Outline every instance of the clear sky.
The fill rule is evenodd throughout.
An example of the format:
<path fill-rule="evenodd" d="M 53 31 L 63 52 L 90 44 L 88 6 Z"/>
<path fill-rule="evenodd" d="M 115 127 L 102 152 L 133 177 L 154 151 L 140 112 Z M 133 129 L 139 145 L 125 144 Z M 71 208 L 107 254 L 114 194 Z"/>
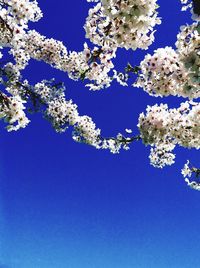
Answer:
<path fill-rule="evenodd" d="M 149 148 L 139 143 L 133 144 L 130 151 L 125 151 L 115 156 L 107 151 L 99 151 L 86 145 L 72 142 L 70 129 L 66 134 L 56 134 L 49 124 L 38 114 L 30 116 L 32 122 L 26 129 L 13 133 L 7 133 L 2 126 L 0 144 L 1 148 L 0 159 L 0 268 L 200 268 L 200 192 L 188 189 L 179 171 L 189 157 L 194 164 L 198 164 L 197 151 L 179 148 L 176 150 L 177 160 L 176 165 L 160 170 L 149 165 Z M 80 114 L 86 114 L 92 117 L 105 136 L 115 135 L 127 128 L 133 128 L 137 134 L 136 126 L 139 113 L 143 111 L 147 105 L 162 101 L 176 108 L 182 100 L 171 97 L 164 99 L 150 97 L 140 89 L 125 87 L 114 84 L 109 88 L 99 92 L 89 92 L 82 82 L 75 82 L 68 79 L 67 75 L 51 68 L 43 63 L 32 61 L 23 76 L 33 82 L 55 77 L 57 81 L 63 81 L 67 88 L 66 96 L 78 104 Z M 81 50 L 85 41 L 83 26 L 90 4 L 83 0 L 68 1 L 64 0 L 50 1 L 38 0 L 44 14 L 44 19 L 29 26 L 45 35 L 63 41 L 70 50 Z M 149 49 L 150 54 L 156 47 L 173 46 L 180 26 L 190 21 L 190 14 L 180 12 L 181 6 L 178 0 L 159 0 L 160 15 L 163 19 L 163 24 L 157 27 L 156 41 Z M 134 65 L 144 58 L 146 51 L 127 51 L 120 49 L 117 54 L 116 66 L 119 70 L 124 68 L 128 61 Z"/>

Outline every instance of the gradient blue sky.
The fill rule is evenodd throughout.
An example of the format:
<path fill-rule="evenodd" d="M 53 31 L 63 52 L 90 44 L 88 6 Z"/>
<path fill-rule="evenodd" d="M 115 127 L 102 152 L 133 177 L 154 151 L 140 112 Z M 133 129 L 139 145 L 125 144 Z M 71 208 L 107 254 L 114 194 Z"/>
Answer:
<path fill-rule="evenodd" d="M 31 115 L 32 123 L 25 129 L 15 133 L 7 133 L 2 126 L 0 144 L 1 148 L 0 163 L 0 268 L 200 268 L 200 193 L 189 189 L 185 184 L 179 171 L 188 158 L 198 165 L 197 151 L 178 148 L 176 165 L 160 170 L 149 165 L 149 148 L 139 143 L 132 145 L 131 150 L 115 156 L 106 151 L 98 151 L 91 147 L 73 142 L 69 131 L 65 134 L 56 134 L 48 123 L 39 115 Z M 32 61 L 24 74 L 32 83 L 45 79 L 55 77 L 57 81 L 65 82 L 67 89 L 66 95 L 78 104 L 80 113 L 91 115 L 106 136 L 113 135 L 127 128 L 132 128 L 137 131 L 136 125 L 139 113 L 143 111 L 147 105 L 166 101 L 172 107 L 176 106 L 183 100 L 170 97 L 165 99 L 150 97 L 142 90 L 129 87 L 125 88 L 114 84 L 108 89 L 98 92 L 89 92 L 81 82 L 75 82 L 68 79 L 67 75 L 51 68 L 43 63 Z M 90 4 L 83 0 L 65 1 L 67 0 L 49 1 L 38 0 L 45 17 L 40 22 L 29 25 L 47 36 L 62 40 L 70 50 L 81 50 L 85 40 L 83 26 Z M 156 42 L 150 47 L 149 52 L 159 47 L 173 46 L 180 26 L 190 21 L 190 14 L 180 12 L 181 6 L 178 0 L 159 0 L 160 16 L 164 18 L 162 25 L 157 27 Z M 121 69 L 129 62 L 136 65 L 145 56 L 145 51 L 131 51 L 119 50 L 117 54 L 116 66 Z"/>

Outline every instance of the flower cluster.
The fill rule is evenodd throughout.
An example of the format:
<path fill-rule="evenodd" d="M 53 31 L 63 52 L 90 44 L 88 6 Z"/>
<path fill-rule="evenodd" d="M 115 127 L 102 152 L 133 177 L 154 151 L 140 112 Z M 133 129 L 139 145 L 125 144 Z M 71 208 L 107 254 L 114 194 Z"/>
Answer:
<path fill-rule="evenodd" d="M 28 25 L 27 25 L 29 21 L 37 21 L 42 17 L 42 13 L 40 9 L 36 0 L 1 0 L 0 3 L 0 25 L 1 29 L 0 38 L 0 43 L 5 44 L 3 45 L 11 43 L 12 43 L 13 46 L 16 42 L 18 42 L 25 32 L 24 29 L 28 29 Z"/>
<path fill-rule="evenodd" d="M 57 132 L 65 132 L 68 127 L 71 126 L 74 128 L 73 136 L 74 140 L 87 143 L 96 147 L 98 147 L 99 142 L 100 130 L 95 128 L 97 127 L 90 117 L 86 116 L 80 116 L 78 112 L 77 105 L 72 102 L 72 100 L 66 100 L 64 92 L 65 87 L 61 84 L 54 84 L 54 80 L 50 81 L 43 81 L 38 83 L 31 89 L 33 94 L 35 94 L 36 98 L 40 100 L 40 104 L 44 106 L 44 111 L 43 111 L 45 118 L 50 121 Z"/>
<path fill-rule="evenodd" d="M 184 64 L 185 72 L 187 74 L 187 78 L 186 83 L 184 89 L 187 93 L 188 91 L 188 96 L 191 97 L 198 98 L 200 93 L 199 94 L 200 88 L 200 24 L 198 23 L 193 23 L 192 25 L 182 26 L 180 32 L 177 36 L 177 43 L 176 41 L 177 53 L 178 53 L 180 62 Z"/>
<path fill-rule="evenodd" d="M 0 26 L 1 30 L 0 35 L 0 45 L 10 47 L 10 54 L 12 54 L 15 60 L 15 65 L 18 70 L 21 70 L 25 68 L 31 58 L 38 60 L 44 61 L 54 67 L 65 72 L 67 72 L 70 78 L 75 80 L 80 79 L 87 79 L 92 82 L 86 85 L 91 89 L 95 90 L 110 86 L 112 79 L 108 74 L 114 66 L 111 60 L 115 55 L 116 50 L 112 49 L 108 45 L 101 48 L 94 47 L 90 50 L 85 42 L 83 52 L 68 52 L 66 48 L 61 41 L 58 41 L 52 38 L 47 38 L 34 30 L 28 31 L 28 27 L 27 24 L 29 20 L 36 21 L 42 16 L 42 14 L 38 6 L 36 1 L 30 1 L 26 0 L 20 1 L 5 1 L 0 1 L 0 7 L 3 7 L 0 11 Z M 21 14 L 25 14 L 23 18 Z"/>
<path fill-rule="evenodd" d="M 151 95 L 156 96 L 167 96 L 171 95 L 178 96 L 187 97 L 191 99 L 200 97 L 200 52 L 199 48 L 200 44 L 200 26 L 196 23 L 189 26 L 185 26 L 181 28 L 181 32 L 178 34 L 177 39 L 176 45 L 177 49 L 175 50 L 170 47 L 160 48 L 155 51 L 153 55 L 147 54 L 141 64 L 140 63 L 141 73 L 139 77 L 134 85 L 137 87 L 141 87 L 147 92 Z"/>
<path fill-rule="evenodd" d="M 45 117 L 50 121 L 57 132 L 65 132 L 68 127 L 71 126 L 73 127 L 73 139 L 78 142 L 89 144 L 93 146 L 98 149 L 105 149 L 109 150 L 113 153 L 119 153 L 120 149 L 129 149 L 129 144 L 134 140 L 140 139 L 137 137 L 132 138 L 128 137 L 124 137 L 120 132 L 116 137 L 107 138 L 101 137 L 101 130 L 98 128 L 90 117 L 85 115 L 80 116 L 78 112 L 77 105 L 73 104 L 72 100 L 67 101 L 65 97 L 64 90 L 64 86 L 58 87 L 47 81 L 43 81 L 36 84 L 32 89 L 36 96 L 41 99 L 41 103 L 45 104 L 45 109 L 44 113 Z"/>
<path fill-rule="evenodd" d="M 42 13 L 38 5 L 36 0 L 31 1 L 27 0 L 2 0 L 0 3 L 0 29 L 1 27 L 0 36 L 0 45 L 10 47 L 10 54 L 12 54 L 14 58 L 16 63 L 16 67 L 20 70 L 20 69 L 24 69 L 28 62 L 30 58 L 29 53 L 24 49 L 25 45 L 24 40 L 26 33 L 27 28 L 28 30 L 28 22 L 33 20 L 33 22 L 37 21 L 42 17 Z"/>
<path fill-rule="evenodd" d="M 3 118 L 6 123 L 8 123 L 7 128 L 7 129 L 9 132 L 14 130 L 15 131 L 21 128 L 25 128 L 28 124 L 30 122 L 28 118 L 26 116 L 24 112 L 25 107 L 24 105 L 25 101 L 24 101 L 19 97 L 21 96 L 15 96 L 9 97 L 2 93 L 1 92 L 0 99 L 0 118 Z"/>
<path fill-rule="evenodd" d="M 184 166 L 181 172 L 182 174 L 185 179 L 185 181 L 190 188 L 200 191 L 200 179 L 199 181 L 200 170 L 196 168 L 191 166 L 189 159 Z M 195 175 L 195 177 L 192 181 L 191 179 L 192 175 Z"/>
<path fill-rule="evenodd" d="M 26 116 L 24 111 L 25 109 L 24 103 L 28 104 L 31 110 L 43 113 L 44 117 L 49 120 L 54 128 L 58 132 L 65 132 L 70 125 L 73 129 L 73 139 L 78 142 L 86 143 L 91 145 L 98 149 L 107 149 L 114 153 L 118 153 L 121 148 L 128 149 L 128 144 L 131 142 L 129 138 L 125 138 L 119 133 L 116 138 L 102 138 L 100 129 L 96 128 L 95 124 L 89 116 L 80 116 L 78 112 L 77 105 L 71 100 L 67 100 L 64 91 L 65 89 L 62 83 L 55 84 L 54 80 L 47 81 L 45 80 L 38 83 L 33 86 L 29 85 L 28 80 L 20 81 L 20 77 L 16 75 L 14 65 L 8 64 L 3 68 L 2 67 L 1 72 L 6 79 L 1 79 L 1 84 L 6 85 L 5 90 L 7 94 L 0 93 L 0 118 L 2 118 L 8 123 L 7 130 L 11 131 L 26 127 L 30 121 Z M 34 107 L 31 109 L 31 105 Z"/>
<path fill-rule="evenodd" d="M 9 8 L 5 10 L 2 10 L 2 13 L 7 11 L 8 9 L 9 11 L 10 12 L 6 15 L 12 17 L 14 23 L 21 25 L 25 25 L 29 22 L 27 21 L 37 21 L 42 17 L 42 13 L 40 9 L 36 0 L 3 0 L 0 4 L 4 6 L 8 6 Z"/>
<path fill-rule="evenodd" d="M 141 72 L 134 86 L 143 88 L 149 94 L 153 96 L 158 96 L 162 97 L 164 96 L 175 95 L 182 96 L 186 97 L 187 92 L 184 92 L 184 86 L 186 82 L 187 75 L 185 71 L 183 63 L 179 62 L 178 55 L 175 50 L 170 47 L 166 47 L 164 48 L 160 48 L 155 51 L 153 55 L 147 54 L 144 59 L 140 64 Z"/>
<path fill-rule="evenodd" d="M 18 69 L 24 69 L 28 63 L 30 57 L 39 61 L 43 61 L 49 64 L 53 67 L 68 73 L 69 77 L 74 80 L 83 79 L 81 80 L 87 79 L 91 81 L 91 83 L 87 84 L 88 87 L 93 90 L 97 90 L 109 86 L 112 80 L 112 79 L 109 75 L 110 71 L 114 66 L 111 59 L 115 57 L 116 50 L 111 49 L 107 46 L 100 48 L 95 47 L 91 50 L 85 42 L 83 52 L 68 52 L 67 49 L 61 41 L 54 40 L 53 37 L 49 39 L 35 31 L 36 30 L 32 30 L 23 36 L 23 41 L 20 46 L 14 47 L 10 51 L 14 57 L 17 65 Z"/>
<path fill-rule="evenodd" d="M 197 21 L 190 25 L 182 26 L 180 32 L 177 37 L 176 48 L 166 47 L 155 50 L 153 55 L 147 54 L 139 66 L 132 67 L 129 63 L 124 73 L 115 70 L 113 62 L 118 48 L 133 49 L 147 49 L 154 40 L 155 26 L 161 23 L 157 10 L 157 0 L 86 0 L 97 4 L 90 9 L 85 25 L 86 37 L 93 43 L 91 48 L 87 43 L 84 43 L 82 52 L 69 51 L 62 42 L 45 36 L 34 30 L 29 30 L 28 21 L 37 21 L 43 16 L 36 0 L 0 0 L 0 49 L 7 47 L 15 62 L 0 63 L 0 82 L 2 89 L 0 93 L 0 117 L 8 123 L 7 130 L 11 131 L 26 127 L 30 123 L 25 113 L 27 105 L 30 111 L 40 112 L 49 120 L 57 132 L 65 132 L 70 126 L 73 130 L 71 135 L 75 141 L 89 144 L 98 149 L 107 149 L 116 154 L 122 149 L 127 150 L 133 141 L 141 139 L 145 145 L 151 145 L 150 160 L 153 166 L 160 167 L 173 164 L 175 160 L 174 147 L 178 145 L 188 148 L 200 149 L 200 104 L 191 100 L 200 96 L 200 27 L 198 13 L 196 13 L 196 0 L 181 0 L 184 9 L 191 8 L 193 3 L 193 19 Z M 48 81 L 44 80 L 32 86 L 22 78 L 21 71 L 26 68 L 31 58 L 48 64 L 55 68 L 67 73 L 72 80 L 89 80 L 87 87 L 92 90 L 98 90 L 109 86 L 114 79 L 123 86 L 127 85 L 130 73 L 139 75 L 134 85 L 142 88 L 151 95 L 161 97 L 170 95 L 183 97 L 191 99 L 176 109 L 169 109 L 166 104 L 147 106 L 146 114 L 140 113 L 138 125 L 140 135 L 134 137 L 131 130 L 126 130 L 126 137 L 119 132 L 116 137 L 103 137 L 100 130 L 89 116 L 79 114 L 77 105 L 71 100 L 67 100 L 64 91 L 64 85 L 60 83 L 56 84 L 54 80 Z M 200 174 L 200 170 L 190 166 L 188 161 L 181 172 L 190 187 L 200 190 L 200 182 L 189 180 L 194 173 L 197 178 Z M 0 51 L 0 60 L 3 55 Z"/>
<path fill-rule="evenodd" d="M 68 127 L 71 126 L 73 127 L 73 139 L 78 142 L 89 144 L 93 146 L 98 149 L 107 149 L 114 153 L 118 153 L 121 148 L 128 149 L 128 145 L 131 141 L 130 138 L 125 138 L 119 133 L 116 138 L 103 138 L 101 135 L 101 131 L 98 127 L 97 129 L 95 124 L 89 116 L 80 116 L 78 112 L 77 105 L 72 102 L 72 100 L 67 101 L 64 92 L 64 85 L 55 85 L 51 82 L 47 81 L 43 81 L 38 83 L 31 89 L 32 93 L 36 94 L 35 97 L 40 99 L 40 103 L 45 106 L 45 110 L 43 112 L 45 117 L 50 121 L 57 132 L 65 132 Z"/>
<path fill-rule="evenodd" d="M 173 162 L 174 156 L 172 156 L 170 152 L 174 149 L 175 145 L 179 145 L 188 148 L 193 148 L 200 149 L 200 104 L 196 102 L 188 101 L 181 104 L 178 109 L 168 109 L 167 104 L 155 105 L 151 107 L 147 106 L 146 115 L 143 113 L 140 114 L 138 126 L 140 131 L 142 140 L 146 145 L 150 145 L 154 148 L 151 152 L 150 158 L 153 165 L 155 166 L 162 167 L 165 165 L 171 165 Z"/>
<path fill-rule="evenodd" d="M 161 23 L 160 19 L 157 15 L 157 7 L 156 0 L 150 0 L 146 1 L 142 0 L 132 0 L 128 1 L 124 0 L 116 1 L 118 0 L 103 0 L 93 8 L 89 10 L 89 14 L 85 24 L 86 36 L 95 44 L 102 46 L 106 43 L 108 43 L 113 47 L 122 47 L 128 49 L 130 48 L 134 50 L 138 48 L 147 49 L 150 44 L 154 41 L 154 32 L 153 30 L 154 26 Z"/>

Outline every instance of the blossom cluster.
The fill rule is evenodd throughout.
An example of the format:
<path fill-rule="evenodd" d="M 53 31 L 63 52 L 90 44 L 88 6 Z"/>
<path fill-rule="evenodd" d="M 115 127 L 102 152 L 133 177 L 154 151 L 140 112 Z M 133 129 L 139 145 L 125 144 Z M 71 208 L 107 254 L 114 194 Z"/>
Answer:
<path fill-rule="evenodd" d="M 185 89 L 188 93 L 188 97 L 194 96 L 192 97 L 197 98 L 199 97 L 200 85 L 200 24 L 198 23 L 192 23 L 194 24 L 183 26 L 182 25 L 181 30 L 180 32 L 177 36 L 177 43 L 176 41 L 177 53 L 178 53 L 180 62 L 184 64 L 185 72 L 187 74 L 187 78 L 185 86 L 184 90 Z M 190 94 L 191 91 L 191 95 Z"/>
<path fill-rule="evenodd" d="M 86 21 L 86 35 L 92 42 L 92 32 L 88 36 L 87 29 L 94 29 L 94 18 L 90 17 L 92 10 L 96 10 L 100 5 L 103 10 L 103 20 L 106 18 L 110 20 L 109 26 L 113 23 L 117 25 L 112 27 L 114 32 L 109 30 L 109 41 L 106 40 L 97 42 L 93 39 L 93 43 L 99 45 L 100 47 L 89 48 L 85 43 L 83 52 L 68 52 L 63 43 L 52 38 L 47 38 L 34 30 L 28 31 L 28 21 L 38 21 L 42 17 L 42 13 L 38 5 L 36 0 L 31 1 L 27 0 L 2 0 L 0 3 L 0 24 L 1 28 L 0 39 L 0 44 L 10 47 L 10 54 L 12 54 L 16 63 L 16 67 L 20 70 L 25 68 L 31 58 L 44 61 L 56 68 L 68 73 L 69 77 L 74 80 L 81 79 L 86 79 L 92 81 L 85 86 L 93 90 L 98 90 L 110 86 L 111 81 L 116 78 L 119 82 L 118 76 L 109 74 L 114 67 L 112 60 L 116 55 L 117 46 L 135 49 L 138 47 L 143 48 L 147 48 L 153 41 L 153 27 L 161 21 L 157 18 L 156 5 L 156 0 L 145 3 L 141 0 L 136 3 L 131 2 L 116 3 L 115 9 L 121 10 L 117 17 L 113 18 L 108 14 L 108 8 L 115 3 L 99 3 L 98 2 L 97 6 L 90 10 L 89 15 Z M 124 44 L 118 45 L 114 39 L 117 35 L 124 39 Z M 126 30 L 126 35 L 122 28 Z M 94 33 L 96 39 L 98 35 Z M 131 34 L 129 29 L 131 26 Z M 119 17 L 121 13 L 121 18 Z M 131 35 L 131 40 L 129 40 Z"/>
<path fill-rule="evenodd" d="M 1 0 L 1 4 L 5 7 L 6 6 L 10 7 L 8 9 L 4 9 L 4 7 L 1 11 L 1 15 L 4 14 L 5 16 L 6 12 L 8 17 L 9 15 L 10 19 L 8 20 L 14 24 L 22 25 L 26 27 L 25 25 L 29 22 L 27 21 L 37 21 L 42 17 L 42 13 L 40 9 L 36 0 Z"/>
<path fill-rule="evenodd" d="M 141 87 L 151 95 L 160 97 L 172 95 L 186 97 L 191 99 L 200 97 L 200 52 L 199 48 L 200 44 L 200 27 L 198 23 L 194 23 L 191 25 L 183 26 L 180 33 L 178 34 L 177 39 L 176 45 L 177 49 L 175 50 L 170 47 L 160 48 L 155 51 L 153 55 L 147 54 L 143 60 L 140 65 L 141 69 L 141 73 L 139 77 L 134 85 L 137 87 Z"/>
<path fill-rule="evenodd" d="M 31 89 L 34 94 L 36 94 L 36 97 L 39 98 L 41 103 L 45 105 L 44 116 L 50 121 L 57 132 L 65 132 L 68 127 L 71 126 L 73 127 L 73 139 L 78 142 L 86 143 L 91 145 L 98 149 L 107 149 L 114 153 L 118 153 L 121 148 L 125 149 L 129 149 L 128 145 L 131 141 L 130 142 L 130 138 L 126 138 L 121 135 L 123 134 L 118 134 L 116 138 L 105 138 L 101 136 L 101 129 L 97 128 L 91 117 L 85 115 L 81 116 L 78 111 L 77 106 L 72 100 L 66 100 L 64 92 L 64 85 L 57 86 L 45 80 L 39 83 L 38 83 Z"/>
<path fill-rule="evenodd" d="M 149 106 L 147 107 L 146 114 L 142 113 L 140 114 L 138 126 L 143 142 L 147 145 L 151 145 L 152 147 L 150 158 L 151 162 L 154 166 L 162 167 L 166 165 L 171 165 L 174 161 L 174 155 L 171 154 L 171 152 L 174 148 L 176 144 L 186 148 L 191 148 L 200 149 L 200 103 L 191 101 L 187 101 L 181 104 L 179 108 L 175 109 L 168 109 L 168 105 L 166 104 L 155 105 L 151 107 Z"/>
<path fill-rule="evenodd" d="M 1 100 L 0 105 L 0 118 L 2 118 L 8 123 L 7 128 L 8 131 L 12 131 L 15 130 L 15 131 L 21 128 L 25 128 L 28 125 L 29 121 L 24 112 L 25 107 L 24 105 L 25 101 L 24 101 L 18 96 L 7 97 L 6 95 L 1 94 L 0 99 Z"/>
<path fill-rule="evenodd" d="M 130 1 L 122 0 L 118 1 L 114 0 L 101 0 L 95 7 L 89 10 L 89 14 L 85 24 L 86 36 L 95 44 L 102 46 L 106 43 L 108 43 L 113 47 L 120 47 L 128 49 L 130 48 L 134 50 L 138 48 L 147 49 L 154 40 L 154 30 L 155 25 L 162 23 L 161 22 L 157 15 L 157 7 L 156 0 L 150 0 L 146 1 L 142 0 L 128 0 Z"/>
<path fill-rule="evenodd" d="M 47 119 L 51 122 L 56 131 L 60 132 L 64 132 L 69 126 L 73 126 L 73 139 L 77 141 L 86 143 L 94 146 L 97 148 L 107 149 L 116 154 L 121 148 L 128 149 L 129 139 L 127 139 L 120 134 L 115 138 L 102 138 L 100 129 L 96 128 L 95 124 L 89 116 L 80 116 L 78 112 L 77 107 L 72 100 L 67 101 L 64 92 L 63 87 L 58 87 L 44 80 L 34 86 L 29 85 L 28 80 L 21 80 L 21 70 L 26 67 L 30 58 L 45 62 L 56 68 L 69 73 L 70 78 L 75 80 L 80 79 L 89 79 L 95 81 L 95 84 L 87 85 L 95 89 L 104 86 L 108 86 L 111 80 L 108 76 L 108 73 L 113 66 L 111 60 L 115 55 L 116 50 L 106 46 L 100 48 L 95 47 L 91 50 L 85 42 L 83 52 L 68 52 L 63 43 L 52 38 L 49 39 L 34 30 L 27 31 L 28 27 L 27 24 L 29 20 L 35 21 L 39 19 L 42 14 L 35 1 L 20 1 L 0 1 L 2 11 L 0 15 L 1 21 L 1 27 L 0 42 L 3 47 L 10 47 L 10 54 L 12 54 L 15 60 L 15 64 L 8 62 L 0 68 L 1 76 L 0 83 L 5 86 L 5 93 L 1 93 L 1 116 L 8 124 L 7 128 L 9 131 L 16 130 L 27 125 L 29 121 L 24 112 L 25 108 L 24 104 L 33 105 L 33 110 L 42 112 Z M 26 11 L 27 11 L 26 17 L 21 15 Z M 32 9 L 29 15 L 29 8 Z M 113 75 L 117 78 L 117 74 Z"/>
<path fill-rule="evenodd" d="M 95 47 L 91 50 L 85 42 L 83 52 L 68 52 L 66 48 L 62 42 L 53 39 L 49 39 L 44 36 L 33 30 L 28 32 L 26 39 L 24 51 L 30 55 L 30 57 L 40 61 L 43 61 L 60 70 L 68 73 L 69 77 L 74 80 L 83 79 L 87 79 L 94 83 L 92 83 L 85 85 L 91 88 L 89 89 L 95 90 L 100 89 L 104 87 L 108 87 L 110 85 L 111 79 L 108 74 L 109 72 L 114 66 L 111 60 L 115 56 L 115 50 L 112 50 L 108 47 L 104 47 L 100 49 Z"/>
<path fill-rule="evenodd" d="M 86 143 L 90 144 L 96 147 L 98 147 L 100 133 L 100 129 L 96 129 L 96 125 L 95 124 L 90 117 L 86 116 L 79 116 L 76 104 L 73 104 L 72 100 L 67 101 L 63 90 L 63 86 L 60 88 L 51 87 L 51 84 L 48 84 L 44 81 L 41 82 L 36 84 L 34 88 L 34 92 L 39 96 L 40 96 L 42 101 L 46 104 L 45 117 L 50 121 L 57 132 L 63 132 L 70 126 L 74 126 L 74 130 L 75 129 L 73 138 L 78 141 L 82 140 Z"/>
<path fill-rule="evenodd" d="M 173 164 L 175 160 L 174 148 L 178 145 L 188 148 L 200 149 L 200 103 L 191 101 L 200 97 L 200 27 L 198 14 L 193 14 L 194 24 L 182 26 L 175 45 L 175 50 L 171 47 L 159 48 L 155 50 L 153 55 L 147 54 L 139 66 L 133 67 L 129 64 L 125 73 L 115 71 L 114 60 L 118 48 L 133 49 L 147 49 L 154 40 L 155 26 L 161 23 L 157 10 L 158 9 L 157 0 L 86 0 L 95 3 L 94 7 L 90 9 L 85 25 L 86 36 L 93 44 L 84 43 L 82 52 L 69 51 L 63 42 L 45 36 L 34 30 L 30 30 L 28 25 L 29 21 L 37 21 L 43 16 L 36 0 L 0 0 L 0 50 L 7 47 L 14 61 L 0 62 L 0 85 L 4 89 L 0 91 L 0 117 L 7 122 L 7 130 L 11 131 L 26 127 L 30 121 L 26 115 L 25 111 L 41 112 L 46 119 L 50 121 L 56 132 L 65 132 L 70 126 L 72 130 L 72 136 L 75 141 L 92 145 L 98 149 L 107 149 L 116 154 L 122 149 L 127 150 L 133 141 L 142 139 L 143 143 L 151 146 L 149 159 L 155 167 L 162 167 Z M 146 112 L 140 114 L 138 123 L 139 135 L 132 136 L 132 130 L 126 130 L 126 136 L 119 133 L 114 137 L 103 137 L 100 130 L 89 116 L 79 114 L 77 105 L 71 100 L 67 100 L 64 91 L 64 85 L 53 80 L 49 81 L 44 80 L 34 85 L 30 85 L 28 80 L 23 80 L 21 72 L 28 64 L 31 58 L 48 64 L 55 68 L 67 73 L 72 80 L 88 80 L 87 87 L 92 90 L 98 90 L 109 86 L 114 79 L 123 86 L 127 85 L 130 72 L 139 75 L 133 86 L 142 88 L 151 95 L 160 97 L 172 95 L 191 99 L 176 109 L 169 109 L 166 104 L 148 106 Z M 200 171 L 190 166 L 188 161 L 181 172 L 190 187 L 200 190 L 200 182 L 189 180 L 193 174 L 200 175 Z M 191 8 L 195 1 L 181 0 L 184 9 Z M 0 60 L 4 54 L 0 52 Z"/>
<path fill-rule="evenodd" d="M 54 128 L 58 132 L 64 132 L 71 126 L 73 129 L 73 139 L 78 142 L 89 144 L 98 149 L 107 149 L 114 153 L 118 153 L 121 148 L 128 149 L 128 145 L 130 142 L 130 138 L 126 138 L 119 134 L 118 133 L 117 137 L 105 138 L 101 136 L 101 131 L 89 116 L 83 115 L 84 116 L 79 115 L 77 104 L 74 104 L 72 100 L 67 100 L 64 92 L 65 88 L 62 83 L 57 83 L 53 80 L 48 81 L 44 80 L 32 86 L 29 84 L 28 80 L 22 80 L 18 72 L 13 64 L 8 63 L 0 69 L 1 77 L 0 83 L 5 86 L 4 91 L 7 93 L 0 93 L 0 118 L 4 119 L 7 124 L 7 130 L 11 131 L 26 127 L 30 121 L 27 117 L 25 113 L 26 108 L 25 105 L 29 107 L 29 110 L 36 112 L 41 112 L 47 120 L 49 120 Z"/>
<path fill-rule="evenodd" d="M 28 27 L 28 23 L 29 21 L 33 21 L 33 22 L 37 21 L 42 17 L 42 13 L 40 9 L 36 0 L 1 0 L 0 3 L 0 25 L 1 29 L 0 38 L 0 42 L 4 45 L 12 43 L 12 45 L 16 44 L 16 43 L 20 42 L 20 38 L 24 36 L 23 35 Z"/>
<path fill-rule="evenodd" d="M 199 181 L 200 170 L 194 167 L 192 167 L 192 166 L 189 160 L 188 160 L 184 166 L 181 172 L 183 176 L 185 179 L 185 181 L 189 187 L 195 190 L 196 190 L 200 191 L 200 179 Z M 193 176 L 194 174 L 194 178 L 192 178 Z"/>
<path fill-rule="evenodd" d="M 95 47 L 90 49 L 86 43 L 84 44 L 84 48 L 82 52 L 69 52 L 62 42 L 52 38 L 48 38 L 34 30 L 28 31 L 28 20 L 35 21 L 41 18 L 42 14 L 38 6 L 36 1 L 21 0 L 14 1 L 10 1 L 0 1 L 0 26 L 1 30 L 0 35 L 0 45 L 10 47 L 10 54 L 12 54 L 15 60 L 15 66 L 20 70 L 24 69 L 27 65 L 30 59 L 33 58 L 40 61 L 41 60 L 62 71 L 67 72 L 70 78 L 75 80 L 80 79 L 87 79 L 92 82 L 86 85 L 91 89 L 95 90 L 108 87 L 113 79 L 108 73 L 114 66 L 111 59 L 115 57 L 116 50 L 112 49 L 108 46 L 105 46 L 101 48 Z M 23 18 L 21 14 L 25 14 Z"/>

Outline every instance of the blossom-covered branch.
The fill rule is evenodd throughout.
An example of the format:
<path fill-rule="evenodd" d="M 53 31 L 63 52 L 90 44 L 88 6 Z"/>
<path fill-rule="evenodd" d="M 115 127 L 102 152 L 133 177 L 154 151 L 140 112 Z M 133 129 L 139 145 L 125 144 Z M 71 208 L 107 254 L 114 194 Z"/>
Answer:
<path fill-rule="evenodd" d="M 126 137 L 120 133 L 115 137 L 106 138 L 101 136 L 101 130 L 97 128 L 95 124 L 89 116 L 80 116 L 76 104 L 74 104 L 72 100 L 66 100 L 64 83 L 55 83 L 54 79 L 49 81 L 45 80 L 38 83 L 33 86 L 29 84 L 27 80 L 21 80 L 19 73 L 13 64 L 9 62 L 0 68 L 0 72 L 1 78 L 0 83 L 5 87 L 4 92 L 0 91 L 0 116 L 7 124 L 7 130 L 11 131 L 26 127 L 30 121 L 25 113 L 27 105 L 28 107 L 28 112 L 40 112 L 48 120 L 49 120 L 56 131 L 61 133 L 66 131 L 71 126 L 73 129 L 73 140 L 91 145 L 99 149 L 107 149 L 114 153 L 118 153 L 121 148 L 128 149 L 128 145 L 134 141 L 140 139 L 137 137 L 130 137 L 128 130 Z"/>
<path fill-rule="evenodd" d="M 57 132 L 65 132 L 70 126 L 72 130 L 72 136 L 75 141 L 91 145 L 98 149 L 107 149 L 116 154 L 122 149 L 129 149 L 130 144 L 139 140 L 151 147 L 150 158 L 151 164 L 158 168 L 173 164 L 175 160 L 174 148 L 178 145 L 187 148 L 200 149 L 200 104 L 196 101 L 200 96 L 200 19 L 199 0 L 180 0 L 183 5 L 182 10 L 191 9 L 194 22 L 181 27 L 175 45 L 175 49 L 171 47 L 159 48 L 155 50 L 153 55 L 147 54 L 138 66 L 127 65 L 124 72 L 118 72 L 115 68 L 113 61 L 118 49 L 122 48 L 135 50 L 140 49 L 146 50 L 154 41 L 155 27 L 162 22 L 158 14 L 157 0 L 87 0 L 93 3 L 93 7 L 89 9 L 85 24 L 86 37 L 92 44 L 84 42 L 82 52 L 69 51 L 63 42 L 45 36 L 33 29 L 29 29 L 29 21 L 37 22 L 43 15 L 36 0 L 0 0 L 0 53 L 0 85 L 0 118 L 4 119 L 7 124 L 7 130 L 11 131 L 26 127 L 30 121 L 26 112 L 40 112 L 52 125 Z M 98 90 L 110 86 L 114 79 L 123 86 L 127 85 L 130 74 L 134 74 L 135 81 L 132 85 L 142 89 L 150 95 L 157 97 L 165 97 L 171 95 L 190 99 L 180 104 L 180 108 L 170 108 L 165 104 L 148 106 L 145 113 L 141 113 L 139 117 L 137 135 L 133 135 L 131 130 L 127 129 L 125 134 L 118 133 L 115 137 L 104 137 L 89 115 L 79 115 L 78 106 L 71 101 L 66 99 L 63 83 L 56 83 L 54 79 L 50 81 L 44 80 L 32 86 L 27 80 L 22 77 L 22 70 L 26 68 L 30 59 L 42 61 L 57 69 L 67 73 L 72 80 L 90 81 L 85 85 L 92 90 Z M 197 179 L 200 173 L 198 168 L 191 167 L 188 162 L 181 173 L 186 177 L 187 184 L 196 190 L 200 189 L 200 182 L 188 180 L 195 173 Z M 6 62 L 2 55 L 7 47 L 12 59 Z"/>

